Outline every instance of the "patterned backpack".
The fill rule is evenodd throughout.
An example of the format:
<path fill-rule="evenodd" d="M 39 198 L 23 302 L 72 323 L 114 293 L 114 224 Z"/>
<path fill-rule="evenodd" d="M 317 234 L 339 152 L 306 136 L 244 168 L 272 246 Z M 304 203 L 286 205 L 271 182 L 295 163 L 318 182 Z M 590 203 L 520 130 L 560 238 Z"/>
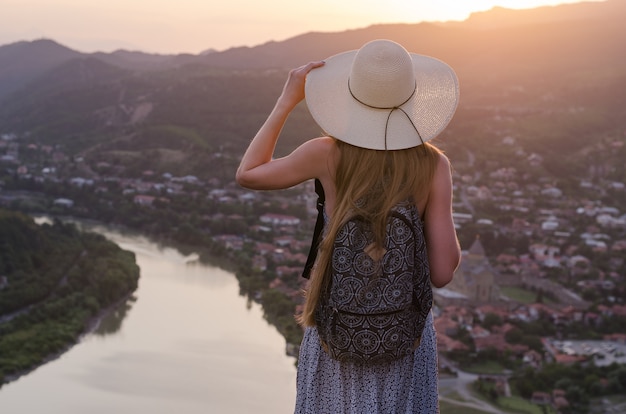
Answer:
<path fill-rule="evenodd" d="M 330 356 L 342 362 L 367 363 L 386 362 L 401 358 L 413 352 L 419 344 L 426 319 L 432 306 L 432 291 L 422 223 L 415 204 L 405 202 L 395 207 L 390 214 L 387 225 L 387 231 L 384 249 L 373 249 L 373 234 L 368 223 L 358 216 L 347 221 L 339 230 L 334 242 L 328 290 L 321 295 L 316 312 L 316 322 L 323 347 Z"/>

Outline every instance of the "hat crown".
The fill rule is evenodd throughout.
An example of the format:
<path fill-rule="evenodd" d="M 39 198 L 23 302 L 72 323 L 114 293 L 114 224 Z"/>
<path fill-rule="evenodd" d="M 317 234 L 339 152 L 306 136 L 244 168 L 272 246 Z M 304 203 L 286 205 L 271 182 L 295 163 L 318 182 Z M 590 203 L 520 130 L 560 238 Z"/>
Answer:
<path fill-rule="evenodd" d="M 368 43 L 361 48 L 355 56 L 350 73 L 349 86 L 352 95 L 363 104 L 377 108 L 393 108 L 401 105 L 407 101 L 415 91 L 416 86 L 412 60 L 410 54 L 400 44 L 387 40 L 377 40 Z"/>

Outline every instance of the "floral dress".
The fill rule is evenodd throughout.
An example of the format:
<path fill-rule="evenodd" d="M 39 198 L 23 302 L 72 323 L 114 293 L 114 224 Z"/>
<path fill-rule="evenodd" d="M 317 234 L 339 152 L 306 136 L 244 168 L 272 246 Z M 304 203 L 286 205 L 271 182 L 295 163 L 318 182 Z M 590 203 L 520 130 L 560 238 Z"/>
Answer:
<path fill-rule="evenodd" d="M 300 350 L 297 377 L 297 392 L 295 414 L 433 414 L 439 412 L 438 404 L 437 347 L 432 312 L 426 322 L 420 345 L 413 354 L 390 363 L 370 365 L 360 365 L 341 363 L 333 359 L 322 349 L 316 329 L 311 327 L 306 329 Z"/>

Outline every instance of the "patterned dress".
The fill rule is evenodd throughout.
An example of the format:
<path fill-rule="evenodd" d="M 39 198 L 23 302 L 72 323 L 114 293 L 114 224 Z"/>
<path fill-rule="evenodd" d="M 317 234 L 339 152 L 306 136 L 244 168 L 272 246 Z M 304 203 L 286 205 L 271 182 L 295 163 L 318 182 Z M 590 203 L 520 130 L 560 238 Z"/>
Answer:
<path fill-rule="evenodd" d="M 434 414 L 439 412 L 438 403 L 437 351 L 432 312 L 426 322 L 420 345 L 413 354 L 394 362 L 367 366 L 341 363 L 333 359 L 322 349 L 316 328 L 307 328 L 301 345 L 297 373 L 297 393 L 295 414 Z"/>

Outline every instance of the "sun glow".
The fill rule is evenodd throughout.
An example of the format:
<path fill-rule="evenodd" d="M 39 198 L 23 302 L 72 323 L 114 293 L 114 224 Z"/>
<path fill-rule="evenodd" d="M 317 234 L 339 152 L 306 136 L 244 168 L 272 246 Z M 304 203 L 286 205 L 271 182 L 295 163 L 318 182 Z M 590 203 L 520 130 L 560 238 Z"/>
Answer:
<path fill-rule="evenodd" d="M 131 0 L 109 0 L 105 2 L 90 0 L 1 0 L 3 23 L 0 27 L 0 46 L 14 41 L 50 38 L 81 51 L 111 51 L 120 48 L 160 53 L 196 53 L 211 48 L 221 50 L 236 46 L 255 46 L 272 40 L 279 41 L 312 31 L 333 32 L 362 28 L 376 24 L 399 23 L 417 23 L 425 21 L 461 21 L 467 19 L 472 12 L 485 11 L 497 6 L 518 9 L 597 0 L 436 0 L 317 0 L 313 2 L 299 2 L 291 0 L 230 0 L 226 1 L 186 0 Z"/>
<path fill-rule="evenodd" d="M 390 17 L 398 22 L 433 21 L 441 21 L 464 20 L 468 18 L 471 13 L 490 10 L 495 7 L 500 7 L 512 9 L 527 9 L 545 6 L 552 6 L 561 4 L 581 2 L 578 0 L 475 0 L 469 1 L 447 0 L 439 0 L 435 2 L 431 2 L 406 0 L 388 0 L 384 3 L 388 5 L 389 15 L 380 14 L 380 18 L 388 20 Z"/>

